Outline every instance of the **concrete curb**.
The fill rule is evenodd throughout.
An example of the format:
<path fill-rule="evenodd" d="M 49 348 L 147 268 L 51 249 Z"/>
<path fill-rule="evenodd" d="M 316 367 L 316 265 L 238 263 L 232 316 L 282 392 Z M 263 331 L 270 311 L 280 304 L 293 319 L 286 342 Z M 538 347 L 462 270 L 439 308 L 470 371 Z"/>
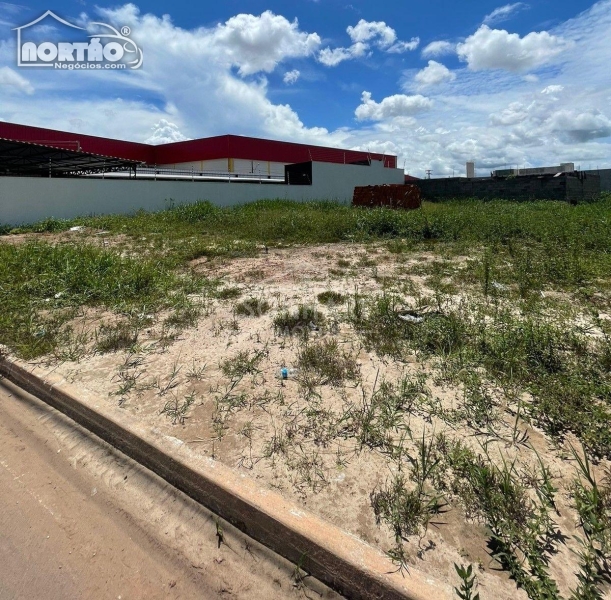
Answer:
<path fill-rule="evenodd" d="M 0 374 L 69 417 L 249 535 L 293 563 L 302 565 L 307 572 L 348 598 L 365 599 L 449 600 L 452 596 L 452 588 L 412 568 L 407 576 L 387 572 L 392 566 L 385 555 L 355 536 L 291 503 L 272 491 L 261 487 L 253 480 L 210 458 L 198 455 L 177 439 L 147 428 L 126 412 L 98 405 L 95 401 L 87 405 L 77 399 L 78 391 L 57 375 L 37 374 L 38 369 L 11 359 L 0 358 Z"/>

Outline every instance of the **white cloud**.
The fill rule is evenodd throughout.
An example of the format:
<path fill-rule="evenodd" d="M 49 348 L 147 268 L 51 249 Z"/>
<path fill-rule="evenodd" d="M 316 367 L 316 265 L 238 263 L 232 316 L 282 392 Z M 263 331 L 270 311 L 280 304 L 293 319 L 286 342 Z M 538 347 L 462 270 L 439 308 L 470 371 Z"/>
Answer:
<path fill-rule="evenodd" d="M 456 79 L 456 74 L 451 71 L 444 65 L 435 61 L 430 60 L 427 67 L 418 72 L 415 76 L 415 81 L 421 88 L 452 81 Z"/>
<path fill-rule="evenodd" d="M 17 14 L 24 11 L 26 8 L 25 6 L 19 5 L 12 3 L 4 2 L 0 2 L 0 11 L 10 14 Z"/>
<path fill-rule="evenodd" d="M 528 108 L 520 102 L 513 102 L 505 109 L 499 113 L 490 115 L 490 123 L 493 125 L 502 125 L 504 126 L 515 125 L 522 122 L 528 118 Z"/>
<path fill-rule="evenodd" d="M 559 93 L 563 91 L 564 90 L 564 86 L 560 85 L 549 85 L 541 91 L 541 94 L 550 95 Z"/>
<path fill-rule="evenodd" d="M 288 85 L 292 85 L 292 84 L 296 83 L 300 76 L 300 71 L 295 69 L 287 72 L 284 74 L 283 79 L 284 83 Z"/>
<path fill-rule="evenodd" d="M 417 115 L 417 119 L 397 118 L 376 122 L 352 134 L 351 139 L 358 139 L 361 146 L 392 139 L 401 166 L 405 163 L 407 173 L 425 177 L 425 169 L 432 169 L 434 177 L 451 176 L 453 172 L 464 173 L 464 161 L 475 159 L 480 173 L 507 165 L 540 166 L 572 162 L 584 168 L 611 168 L 611 84 L 608 78 L 608 57 L 611 53 L 611 38 L 605 33 L 611 30 L 611 0 L 604 0 L 573 19 L 549 31 L 550 35 L 567 41 L 570 47 L 553 68 L 537 70 L 537 76 L 523 76 L 507 70 L 460 70 L 449 94 L 436 90 L 433 109 Z M 563 86 L 562 91 L 555 87 L 542 94 L 549 86 Z"/>
<path fill-rule="evenodd" d="M 535 83 L 539 81 L 539 77 L 537 75 L 533 74 L 526 74 L 523 78 L 524 81 L 531 83 Z"/>
<path fill-rule="evenodd" d="M 425 58 L 437 57 L 454 53 L 456 50 L 456 44 L 451 43 L 447 41 L 434 41 L 427 45 L 422 51 L 422 57 Z"/>
<path fill-rule="evenodd" d="M 417 37 L 413 37 L 409 42 L 405 41 L 399 41 L 394 44 L 385 50 L 386 52 L 399 54 L 403 53 L 417 49 L 420 43 L 420 39 Z"/>
<path fill-rule="evenodd" d="M 4 90 L 28 94 L 34 94 L 34 88 L 28 80 L 9 67 L 5 66 L 6 67 L 0 67 L 0 87 Z"/>
<path fill-rule="evenodd" d="M 259 16 L 236 16 L 215 27 L 187 29 L 177 27 L 169 17 L 140 12 L 132 3 L 112 9 L 96 9 L 98 14 L 80 16 L 84 27 L 90 21 L 102 21 L 119 27 L 130 26 L 134 40 L 144 49 L 143 67 L 135 71 L 101 71 L 58 72 L 54 70 L 32 70 L 27 74 L 36 92 L 24 98 L 10 95 L 8 86 L 0 84 L 0 119 L 71 131 L 77 127 L 83 133 L 142 141 L 151 138 L 151 129 L 163 119 L 176 125 L 185 136 L 196 137 L 233 133 L 330 145 L 342 145 L 348 135 L 340 132 L 331 133 L 323 127 L 307 127 L 288 104 L 278 104 L 270 100 L 266 72 L 278 67 L 283 61 L 306 57 L 319 47 L 319 36 L 315 33 L 301 31 L 296 21 L 291 22 L 268 11 Z M 15 54 L 14 42 L 0 41 L 0 68 L 13 63 Z"/>
<path fill-rule="evenodd" d="M 285 59 L 308 56 L 317 49 L 320 43 L 318 34 L 299 31 L 297 21 L 291 22 L 268 11 L 259 16 L 239 15 L 216 27 L 187 30 L 175 26 L 168 16 L 160 17 L 150 14 L 141 14 L 133 4 L 115 9 L 101 9 L 101 15 L 111 23 L 131 26 L 133 36 L 143 48 L 145 56 L 143 68 L 131 74 L 130 84 L 162 97 L 165 103 L 174 106 L 181 117 L 181 130 L 192 136 L 231 133 L 290 138 L 313 142 L 328 143 L 335 138 L 324 128 L 316 127 L 307 128 L 289 105 L 274 104 L 268 97 L 268 80 L 260 74 L 255 80 L 244 76 L 272 70 Z M 155 110 L 153 124 L 164 118 L 173 123 L 173 115 L 160 114 Z M 98 78 L 107 80 L 107 73 L 102 73 Z M 232 67 L 238 67 L 238 77 L 234 73 Z"/>
<path fill-rule="evenodd" d="M 420 41 L 418 37 L 413 38 L 408 42 L 398 41 L 395 30 L 382 21 L 378 22 L 368 22 L 361 18 L 355 27 L 348 26 L 347 31 L 354 44 L 370 42 L 375 39 L 375 45 L 386 52 L 395 53 L 401 53 L 414 50 L 418 47 Z"/>
<path fill-rule="evenodd" d="M 508 107 L 497 113 L 490 115 L 490 124 L 494 126 L 510 127 L 509 138 L 524 144 L 548 144 L 552 146 L 559 143 L 566 144 L 583 144 L 599 139 L 603 139 L 611 136 L 611 120 L 599 110 L 585 106 L 579 109 L 562 107 L 555 108 L 560 99 L 551 94 L 563 91 L 564 87 L 560 85 L 550 85 L 541 92 L 545 95 L 532 95 L 530 103 L 514 102 L 510 103 Z"/>
<path fill-rule="evenodd" d="M 574 110 L 563 109 L 554 113 L 545 121 L 544 126 L 554 133 L 565 136 L 571 141 L 582 143 L 595 139 L 611 137 L 611 120 L 599 111 L 595 110 L 578 111 Z"/>
<path fill-rule="evenodd" d="M 375 39 L 377 45 L 381 48 L 385 48 L 390 46 L 395 42 L 397 38 L 395 30 L 388 26 L 383 21 L 375 22 L 368 22 L 361 18 L 355 27 L 349 26 L 346 30 L 353 43 L 362 42 L 368 42 Z"/>
<path fill-rule="evenodd" d="M 9 28 L 13 28 L 18 25 L 15 23 L 14 18 L 20 13 L 26 10 L 26 6 L 23 6 L 5 2 L 0 2 L 0 26 Z"/>
<path fill-rule="evenodd" d="M 395 30 L 382 21 L 369 22 L 362 19 L 353 27 L 349 26 L 346 30 L 353 43 L 350 47 L 325 48 L 320 51 L 318 57 L 319 61 L 326 66 L 333 67 L 344 61 L 368 55 L 372 45 L 387 53 L 402 53 L 414 50 L 418 47 L 420 42 L 419 38 L 415 37 L 408 42 L 398 40 Z"/>
<path fill-rule="evenodd" d="M 457 46 L 457 52 L 460 59 L 468 63 L 469 68 L 476 71 L 487 69 L 503 69 L 515 72 L 525 71 L 542 65 L 550 61 L 570 46 L 568 42 L 560 37 L 552 35 L 547 32 L 531 32 L 522 38 L 517 34 L 511 34 L 504 30 L 491 29 L 483 24 L 475 33 Z"/>
<path fill-rule="evenodd" d="M 499 7 L 494 10 L 484 18 L 483 23 L 487 25 L 496 24 L 507 20 L 512 17 L 515 13 L 531 8 L 528 4 L 521 2 L 516 2 L 518 3 L 507 4 L 503 6 Z"/>
<path fill-rule="evenodd" d="M 343 61 L 361 57 L 367 54 L 369 46 L 367 44 L 357 43 L 348 48 L 325 48 L 321 50 L 318 56 L 318 60 L 324 65 L 330 67 L 336 66 Z"/>
<path fill-rule="evenodd" d="M 362 94 L 361 105 L 356 108 L 355 113 L 358 121 L 381 121 L 397 117 L 405 117 L 414 115 L 431 109 L 433 103 L 430 99 L 420 95 L 406 96 L 408 95 L 398 94 L 384 98 L 380 103 L 374 101 L 370 92 L 364 91 Z"/>
<path fill-rule="evenodd" d="M 151 136 L 145 140 L 145 143 L 156 145 L 184 141 L 190 139 L 181 133 L 177 125 L 164 119 L 162 119 L 152 127 L 153 132 Z"/>
<path fill-rule="evenodd" d="M 151 135 L 151 127 L 162 118 L 175 120 L 178 116 L 171 104 L 158 108 L 135 101 L 127 101 L 119 99 L 74 99 L 68 94 L 62 97 L 56 94 L 52 98 L 36 93 L 28 98 L 3 96 L 0 105 L 0 119 L 40 127 L 47 127 L 67 131 L 77 131 L 88 134 L 105 136 L 116 139 L 123 139 L 142 142 Z"/>
<path fill-rule="evenodd" d="M 226 53 L 234 66 L 238 66 L 240 75 L 248 75 L 263 71 L 272 72 L 280 62 L 287 58 L 311 56 L 319 47 L 322 42 L 318 34 L 300 32 L 297 19 L 292 22 L 267 10 L 259 16 L 240 14 L 217 26 L 210 37 L 209 42 Z"/>

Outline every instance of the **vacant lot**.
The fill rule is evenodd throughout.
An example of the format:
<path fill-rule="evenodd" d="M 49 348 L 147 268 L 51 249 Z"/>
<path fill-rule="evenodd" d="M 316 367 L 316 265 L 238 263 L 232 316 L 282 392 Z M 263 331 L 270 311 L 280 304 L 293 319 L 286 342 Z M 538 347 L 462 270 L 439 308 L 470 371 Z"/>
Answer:
<path fill-rule="evenodd" d="M 409 570 L 410 564 L 462 588 L 466 599 L 474 575 L 482 598 L 609 598 L 611 538 L 611 198 L 599 202 L 576 206 L 554 203 L 470 202 L 427 204 L 417 212 L 370 211 L 323 203 L 262 202 L 234 209 L 218 209 L 206 203 L 170 208 L 162 213 L 43 222 L 0 237 L 0 340 L 13 355 L 45 365 L 81 386 L 84 398 L 100 397 L 298 501 L 388 553 L 390 568 Z M 473 565 L 472 575 L 458 575 L 454 565 Z M 281 368 L 287 368 L 289 379 L 279 379 Z"/>

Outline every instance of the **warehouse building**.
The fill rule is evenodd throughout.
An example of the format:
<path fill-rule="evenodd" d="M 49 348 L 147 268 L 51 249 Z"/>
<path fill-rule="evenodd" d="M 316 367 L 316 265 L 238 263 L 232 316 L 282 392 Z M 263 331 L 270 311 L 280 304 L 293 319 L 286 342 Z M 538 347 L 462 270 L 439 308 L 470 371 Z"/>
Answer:
<path fill-rule="evenodd" d="M 178 203 L 208 200 L 220 206 L 228 206 L 267 198 L 303 201 L 320 199 L 350 202 L 355 186 L 404 183 L 403 169 L 396 169 L 398 157 L 366 152 L 229 135 L 158 145 L 138 143 L 8 123 L 0 121 L 0 224 L 27 223 L 50 217 L 69 218 L 84 214 L 127 213 L 140 209 L 159 210 L 167 206 L 169 202 Z"/>

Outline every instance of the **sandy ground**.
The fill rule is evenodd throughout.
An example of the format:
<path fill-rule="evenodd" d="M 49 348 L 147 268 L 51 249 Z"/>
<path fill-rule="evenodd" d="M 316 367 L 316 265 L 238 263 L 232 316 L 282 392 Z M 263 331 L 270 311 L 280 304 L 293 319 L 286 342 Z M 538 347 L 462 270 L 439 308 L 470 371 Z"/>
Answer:
<path fill-rule="evenodd" d="M 449 410 L 460 406 L 460 391 L 437 385 L 431 365 L 419 362 L 415 356 L 401 363 L 383 358 L 365 349 L 342 315 L 347 306 L 322 306 L 315 300 L 319 293 L 330 289 L 349 296 L 355 292 L 379 292 L 390 286 L 404 294 L 406 305 L 417 302 L 417 294 L 430 292 L 422 266 L 442 259 L 429 253 L 394 255 L 382 247 L 341 244 L 299 248 L 271 249 L 255 257 L 230 260 L 204 258 L 193 262 L 194 270 L 223 280 L 227 287 L 239 287 L 242 296 L 236 300 L 201 299 L 204 311 L 196 326 L 184 331 L 168 346 L 162 342 L 162 316 L 141 332 L 137 351 L 104 354 L 88 353 L 75 362 L 42 361 L 50 371 L 57 372 L 82 390 L 83 401 L 100 400 L 120 406 L 160 430 L 188 442 L 192 448 L 245 473 L 385 551 L 394 546 L 394 537 L 386 524 L 376 524 L 369 495 L 389 480 L 394 471 L 386 456 L 374 450 L 356 448 L 354 439 L 343 439 L 334 426 L 349 407 L 359 405 L 383 381 L 393 383 L 405 375 L 425 374 L 432 403 Z M 458 586 L 453 564 L 476 564 L 481 597 L 502 600 L 518 600 L 527 598 L 489 556 L 486 543 L 488 533 L 482 523 L 467 519 L 460 508 L 455 507 L 435 520 L 420 540 L 416 535 L 406 543 L 411 562 L 430 575 Z M 358 365 L 358 378 L 338 386 L 318 385 L 314 394 L 306 395 L 298 380 L 279 381 L 276 376 L 280 366 L 294 366 L 302 343 L 297 336 L 284 336 L 273 330 L 273 318 L 282 310 L 295 308 L 300 304 L 312 305 L 326 315 L 327 327 L 310 333 L 310 342 L 333 339 Z M 544 457 L 559 486 L 557 523 L 568 536 L 566 545 L 551 559 L 550 571 L 564 595 L 577 585 L 571 536 L 577 532 L 575 515 L 568 490 L 575 470 L 539 430 L 520 424 L 535 450 Z M 476 447 L 477 441 L 465 430 L 454 430 L 425 411 L 410 417 L 409 426 L 415 439 L 444 432 Z M 242 353 L 258 357 L 254 371 L 234 386 L 222 368 L 225 361 L 234 359 Z M 269 301 L 271 308 L 265 315 L 239 316 L 234 313 L 235 302 L 251 296 Z M 105 317 L 103 313 L 87 312 L 73 323 L 75 330 L 91 335 Z M 491 452 L 510 460 L 519 452 L 521 459 L 534 461 L 534 453 L 496 443 Z M 187 397 L 193 400 L 182 422 L 161 413 L 167 403 L 181 405 Z M 514 423 L 508 413 L 498 430 L 507 433 Z M 467 257 L 452 257 L 453 264 L 465 263 Z M 128 380 L 134 384 L 128 392 L 121 391 Z"/>
<path fill-rule="evenodd" d="M 315 581 L 299 588 L 294 585 L 293 567 L 223 523 L 224 543 L 218 546 L 214 518 L 199 506 L 164 482 L 98 440 L 55 411 L 4 380 L 0 382 L 0 581 L 0 599 L 121 599 L 254 598 L 338 598 Z"/>

